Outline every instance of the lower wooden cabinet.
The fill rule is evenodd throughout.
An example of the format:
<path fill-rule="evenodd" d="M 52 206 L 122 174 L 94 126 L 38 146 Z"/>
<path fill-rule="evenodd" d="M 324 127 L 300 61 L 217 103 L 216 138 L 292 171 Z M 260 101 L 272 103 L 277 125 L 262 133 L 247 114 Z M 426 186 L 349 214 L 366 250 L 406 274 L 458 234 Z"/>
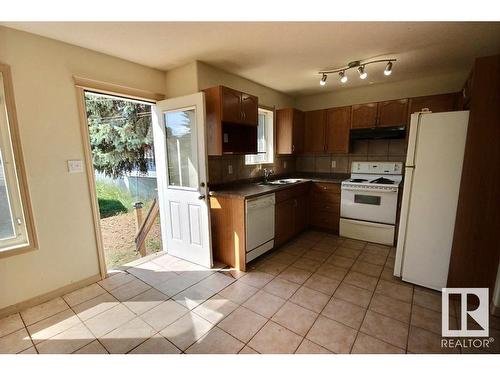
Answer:
<path fill-rule="evenodd" d="M 295 235 L 303 231 L 307 228 L 309 224 L 308 215 L 308 206 L 309 208 L 308 199 L 308 192 L 304 192 L 298 196 L 297 196 L 296 200 L 296 204 L 294 213 L 295 213 L 294 221 Z"/>
<path fill-rule="evenodd" d="M 334 233 L 338 233 L 340 213 L 340 183 L 311 182 L 295 185 L 275 192 L 275 231 L 274 248 L 279 247 L 306 229 L 311 226 Z M 212 243 L 213 257 L 215 261 L 219 261 L 242 271 L 246 270 L 245 209 L 245 198 L 230 196 L 210 196 Z"/>
<path fill-rule="evenodd" d="M 309 198 L 310 205 L 309 220 L 311 226 L 338 234 L 339 230 L 340 210 L 340 184 L 336 183 L 330 183 L 322 182 L 320 183 L 313 183 L 310 191 Z"/>
<path fill-rule="evenodd" d="M 211 196 L 209 201 L 210 205 L 212 244 L 212 252 L 214 261 L 217 261 L 242 271 L 246 270 L 246 242 L 245 201 L 244 197 L 238 198 L 231 196 Z"/>
<path fill-rule="evenodd" d="M 306 229 L 308 225 L 308 214 L 309 184 L 301 184 L 301 185 L 276 192 L 275 221 L 275 247 L 280 245 L 286 242 L 299 233 Z"/>
<path fill-rule="evenodd" d="M 295 207 L 293 197 L 284 201 L 276 203 L 275 210 L 275 246 L 278 246 L 284 243 L 294 236 L 294 213 Z"/>

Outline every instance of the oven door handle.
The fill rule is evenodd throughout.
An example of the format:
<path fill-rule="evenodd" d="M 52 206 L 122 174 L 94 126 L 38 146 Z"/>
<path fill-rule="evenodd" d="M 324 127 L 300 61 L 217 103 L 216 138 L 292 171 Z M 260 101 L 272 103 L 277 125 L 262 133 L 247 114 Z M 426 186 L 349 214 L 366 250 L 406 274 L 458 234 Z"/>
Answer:
<path fill-rule="evenodd" d="M 351 188 L 346 188 L 342 187 L 341 190 L 357 192 L 366 192 L 375 194 L 379 193 L 390 192 L 397 192 L 397 189 L 369 189 Z"/>

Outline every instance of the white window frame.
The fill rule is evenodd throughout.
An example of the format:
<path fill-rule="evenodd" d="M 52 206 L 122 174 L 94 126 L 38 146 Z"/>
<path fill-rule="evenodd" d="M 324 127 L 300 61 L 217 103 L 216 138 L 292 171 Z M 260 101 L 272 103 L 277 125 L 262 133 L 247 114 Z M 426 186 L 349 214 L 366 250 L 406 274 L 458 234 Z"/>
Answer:
<path fill-rule="evenodd" d="M 6 191 L 6 199 L 10 215 L 13 222 L 13 235 L 2 239 L 0 237 L 0 256 L 12 254 L 14 250 L 31 250 L 36 248 L 37 244 L 34 228 L 30 201 L 26 182 L 26 178 L 22 155 L 18 131 L 10 69 L 7 65 L 0 64 L 0 152 L 2 160 L 0 167 L 0 172 Z"/>
<path fill-rule="evenodd" d="M 274 121 L 275 116 L 273 109 L 259 107 L 259 121 L 261 115 L 264 115 L 265 139 L 265 151 L 255 154 L 245 155 L 245 165 L 251 165 L 270 164 L 274 163 L 274 128 L 275 130 Z M 261 126 L 260 121 L 258 126 Z"/>

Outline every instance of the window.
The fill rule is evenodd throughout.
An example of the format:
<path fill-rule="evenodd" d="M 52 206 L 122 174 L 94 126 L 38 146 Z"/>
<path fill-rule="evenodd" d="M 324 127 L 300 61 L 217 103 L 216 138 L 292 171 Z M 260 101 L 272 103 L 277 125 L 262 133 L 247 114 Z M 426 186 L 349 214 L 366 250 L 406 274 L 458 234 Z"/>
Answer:
<path fill-rule="evenodd" d="M 196 126 L 196 113 L 194 108 L 189 108 L 164 113 L 166 130 L 166 146 L 168 166 L 168 182 L 169 186 L 176 186 L 194 189 L 198 190 L 198 179 L 197 170 L 194 166 L 198 165 L 197 154 L 197 144 L 193 140 L 193 132 Z"/>
<path fill-rule="evenodd" d="M 21 152 L 17 135 L 17 125 L 15 119 L 13 97 L 11 91 L 11 84 L 8 66 L 0 65 L 0 252 L 16 249 L 34 247 L 34 235 L 31 225 L 31 218 L 28 214 L 29 202 L 27 198 L 27 192 L 25 188 Z"/>
<path fill-rule="evenodd" d="M 274 134 L 273 111 L 267 109 L 259 108 L 258 117 L 258 153 L 253 155 L 245 155 L 245 164 L 249 165 L 271 163 L 274 161 Z"/>

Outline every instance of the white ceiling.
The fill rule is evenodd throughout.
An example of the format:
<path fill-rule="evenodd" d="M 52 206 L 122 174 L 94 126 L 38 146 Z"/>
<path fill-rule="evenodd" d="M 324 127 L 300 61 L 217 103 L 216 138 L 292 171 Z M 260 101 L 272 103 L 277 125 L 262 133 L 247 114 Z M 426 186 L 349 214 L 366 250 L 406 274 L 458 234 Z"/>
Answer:
<path fill-rule="evenodd" d="M 467 70 L 471 68 L 474 57 L 500 53 L 500 23 L 456 22 L 296 22 L 206 23 L 184 22 L 164 22 L 128 23 L 122 22 L 45 23 L 16 22 L 3 25 L 37 34 L 101 52 L 165 71 L 197 59 L 269 87 L 296 96 L 312 94 L 337 89 L 340 85 L 336 76 L 330 76 L 326 87 L 319 87 L 318 70 L 342 66 L 353 60 L 381 57 L 394 57 L 398 59 L 389 78 L 382 74 L 384 65 L 371 65 L 367 70 L 369 75 L 367 80 L 361 81 L 353 70 L 348 75 L 350 79 L 344 87 L 352 87 L 391 80 L 396 81 Z"/>

